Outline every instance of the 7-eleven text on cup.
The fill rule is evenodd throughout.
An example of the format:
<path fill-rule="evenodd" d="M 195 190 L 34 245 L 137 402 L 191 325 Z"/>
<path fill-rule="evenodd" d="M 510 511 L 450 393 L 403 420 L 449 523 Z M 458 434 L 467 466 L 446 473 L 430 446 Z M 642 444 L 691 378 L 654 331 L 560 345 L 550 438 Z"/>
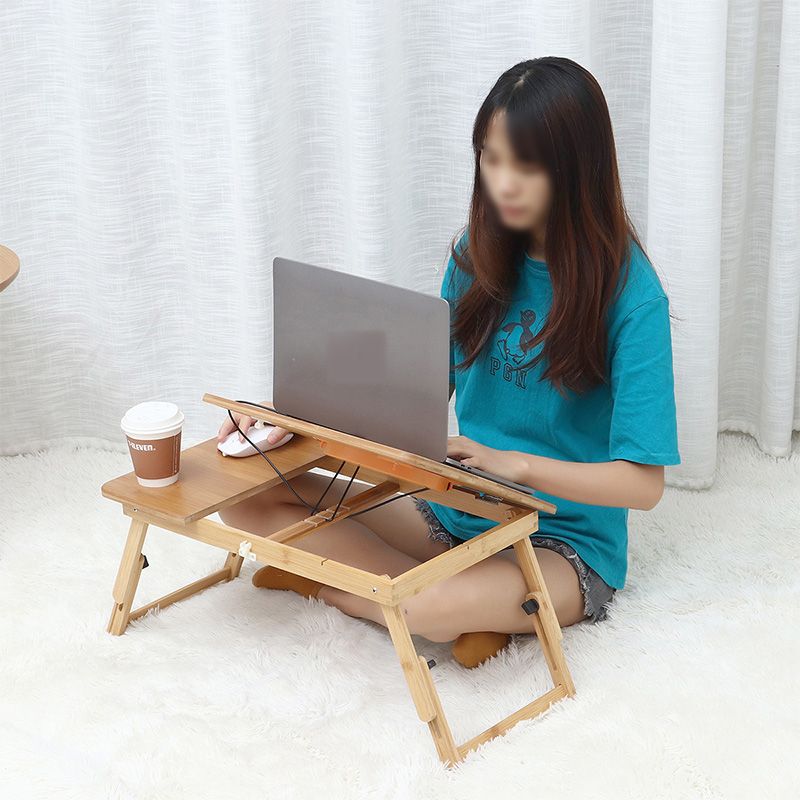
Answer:
<path fill-rule="evenodd" d="M 156 449 L 154 445 L 150 444 L 141 444 L 133 442 L 128 438 L 128 443 L 130 447 L 136 450 L 143 451 L 153 451 Z"/>

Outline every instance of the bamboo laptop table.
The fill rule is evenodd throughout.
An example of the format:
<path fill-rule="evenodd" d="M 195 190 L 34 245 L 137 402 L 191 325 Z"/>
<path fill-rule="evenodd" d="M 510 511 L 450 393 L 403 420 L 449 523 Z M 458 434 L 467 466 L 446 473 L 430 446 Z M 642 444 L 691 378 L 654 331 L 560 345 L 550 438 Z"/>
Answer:
<path fill-rule="evenodd" d="M 265 537 L 205 518 L 210 515 L 282 482 L 262 457 L 230 458 L 218 453 L 216 437 L 182 451 L 179 481 L 157 490 L 140 486 L 132 471 L 103 484 L 102 496 L 121 503 L 123 514 L 132 518 L 113 590 L 114 602 L 107 631 L 121 636 L 129 622 L 154 609 L 161 609 L 213 585 L 238 578 L 244 557 L 268 564 L 369 599 L 380 605 L 420 720 L 427 724 L 441 761 L 448 767 L 462 760 L 468 752 L 511 728 L 517 722 L 540 715 L 553 703 L 576 692 L 562 650 L 562 633 L 529 536 L 538 529 L 538 511 L 554 513 L 557 507 L 548 502 L 431 459 L 265 409 L 205 393 L 203 401 L 280 426 L 296 434 L 286 444 L 267 453 L 287 480 L 314 468 L 336 471 L 345 461 L 372 487 L 344 499 L 335 514 L 335 504 Z M 430 663 L 416 651 L 400 605 L 401 601 L 511 545 L 514 549 L 529 591 L 521 607 L 528 613 L 555 687 L 463 744 L 456 744 L 430 673 Z M 301 537 L 400 493 L 418 490 L 415 495 L 498 522 L 496 526 L 395 577 L 375 574 L 292 546 Z M 142 551 L 148 526 L 166 529 L 225 550 L 223 567 L 138 609 L 131 609 L 141 572 L 149 564 Z"/>

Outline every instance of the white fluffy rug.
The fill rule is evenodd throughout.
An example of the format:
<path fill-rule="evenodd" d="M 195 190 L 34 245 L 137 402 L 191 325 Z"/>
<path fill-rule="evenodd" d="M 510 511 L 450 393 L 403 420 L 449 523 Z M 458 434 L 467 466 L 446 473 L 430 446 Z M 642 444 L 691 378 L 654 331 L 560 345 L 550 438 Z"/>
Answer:
<path fill-rule="evenodd" d="M 629 577 L 604 624 L 583 623 L 564 630 L 564 647 L 578 693 L 480 748 L 450 772 L 441 766 L 426 726 L 418 719 L 386 629 L 289 592 L 257 590 L 249 582 L 256 563 L 246 561 L 240 577 L 134 622 L 120 638 L 106 633 L 113 584 L 128 524 L 118 505 L 101 497 L 100 484 L 130 469 L 127 453 L 67 446 L 32 455 L 0 459 L 0 794 L 4 798 L 145 798 L 216 799 L 285 798 L 521 798 L 797 798 L 800 794 L 800 610 L 800 438 L 789 460 L 764 456 L 747 436 L 723 434 L 718 481 L 711 491 L 669 490 L 653 512 L 632 511 Z M 469 672 L 450 659 L 449 646 L 414 637 L 420 653 L 438 662 L 432 673 L 456 739 L 463 742 L 551 687 L 535 637 L 521 637 L 484 667 Z M 135 608 L 222 566 L 222 551 L 152 527 L 144 549 L 151 566 L 143 571 Z"/>

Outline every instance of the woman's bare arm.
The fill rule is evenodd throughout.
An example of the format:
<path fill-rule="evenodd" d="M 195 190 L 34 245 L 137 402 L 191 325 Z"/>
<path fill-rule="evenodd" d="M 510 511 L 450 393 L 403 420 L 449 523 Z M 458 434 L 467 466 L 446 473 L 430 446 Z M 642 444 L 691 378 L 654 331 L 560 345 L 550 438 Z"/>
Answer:
<path fill-rule="evenodd" d="M 576 502 L 608 506 L 614 506 L 650 510 L 661 500 L 664 487 L 664 467 L 623 460 L 593 463 L 562 461 L 557 459 L 514 451 L 514 455 L 522 459 L 522 473 L 524 477 L 519 482 L 530 486 L 539 491 Z"/>

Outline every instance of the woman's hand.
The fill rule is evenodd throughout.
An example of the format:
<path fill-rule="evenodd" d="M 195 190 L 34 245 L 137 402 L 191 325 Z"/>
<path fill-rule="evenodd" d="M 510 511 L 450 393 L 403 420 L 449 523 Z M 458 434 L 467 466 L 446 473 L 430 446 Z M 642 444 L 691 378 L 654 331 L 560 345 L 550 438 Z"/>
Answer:
<path fill-rule="evenodd" d="M 248 429 L 255 423 L 255 418 L 235 412 L 230 412 L 241 430 L 247 433 Z M 218 435 L 218 442 L 222 441 L 236 429 L 229 416 L 228 415 L 219 430 Z M 289 431 L 279 426 L 275 426 L 268 434 L 267 441 L 271 444 L 283 438 Z M 238 436 L 240 442 L 244 442 L 244 438 L 240 432 Z"/>
<path fill-rule="evenodd" d="M 218 443 L 227 438 L 236 428 L 230 416 L 226 415 L 225 419 L 218 432 Z M 230 412 L 240 429 L 246 433 L 248 429 L 252 426 L 255 421 L 252 417 L 235 412 Z M 244 438 L 240 432 L 238 436 L 240 442 L 244 442 Z"/>
<path fill-rule="evenodd" d="M 448 457 L 460 460 L 465 465 L 474 467 L 524 485 L 527 466 L 517 451 L 507 451 L 490 448 L 463 436 L 448 437 Z"/>
<path fill-rule="evenodd" d="M 283 428 L 279 426 L 275 426 L 269 433 L 267 437 L 267 441 L 271 444 L 274 443 L 284 437 L 288 433 L 287 429 Z"/>

